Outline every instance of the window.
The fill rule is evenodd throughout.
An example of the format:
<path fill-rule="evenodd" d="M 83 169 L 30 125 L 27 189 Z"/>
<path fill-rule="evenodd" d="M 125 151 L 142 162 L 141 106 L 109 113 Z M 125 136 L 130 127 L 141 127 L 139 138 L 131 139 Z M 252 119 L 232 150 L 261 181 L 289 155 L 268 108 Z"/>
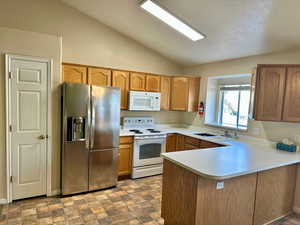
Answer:
<path fill-rule="evenodd" d="M 218 124 L 222 126 L 235 128 L 240 129 L 247 129 L 250 100 L 250 85 L 225 85 L 220 87 L 219 93 L 219 97 L 220 101 L 219 108 Z"/>

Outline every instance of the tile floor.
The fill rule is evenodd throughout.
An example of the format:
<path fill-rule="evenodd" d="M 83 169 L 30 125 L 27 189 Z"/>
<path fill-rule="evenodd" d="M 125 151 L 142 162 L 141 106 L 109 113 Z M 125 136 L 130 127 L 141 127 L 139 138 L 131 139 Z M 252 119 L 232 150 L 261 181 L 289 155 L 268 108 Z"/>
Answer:
<path fill-rule="evenodd" d="M 157 176 L 136 180 L 127 180 L 119 182 L 118 187 L 113 189 L 85 194 L 62 198 L 40 198 L 18 201 L 8 205 L 0 206 L 0 225 L 29 225 L 33 224 L 37 225 L 51 224 L 60 225 L 64 224 L 73 225 L 83 224 L 90 225 L 158 225 L 163 224 L 163 219 L 160 218 L 161 184 L 161 176 Z M 292 215 L 271 225 L 300 225 L 300 216 Z"/>

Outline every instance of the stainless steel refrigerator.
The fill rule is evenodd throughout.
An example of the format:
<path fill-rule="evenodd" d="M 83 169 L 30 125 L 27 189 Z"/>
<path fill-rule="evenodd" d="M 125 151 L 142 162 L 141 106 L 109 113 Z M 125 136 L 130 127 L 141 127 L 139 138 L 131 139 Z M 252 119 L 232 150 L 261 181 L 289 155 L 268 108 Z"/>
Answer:
<path fill-rule="evenodd" d="M 81 84 L 65 83 L 62 86 L 62 165 L 62 195 L 66 195 L 101 189 L 116 186 L 117 182 L 117 176 L 119 149 L 120 111 L 120 90 L 117 88 L 94 86 Z"/>

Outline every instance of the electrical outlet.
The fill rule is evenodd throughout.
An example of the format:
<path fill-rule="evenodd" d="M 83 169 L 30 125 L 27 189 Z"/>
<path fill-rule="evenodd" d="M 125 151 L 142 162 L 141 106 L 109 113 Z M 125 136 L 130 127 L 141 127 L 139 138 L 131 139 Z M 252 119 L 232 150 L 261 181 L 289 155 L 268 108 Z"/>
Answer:
<path fill-rule="evenodd" d="M 300 144 L 300 134 L 295 134 L 293 137 L 294 141 L 298 144 Z"/>
<path fill-rule="evenodd" d="M 217 190 L 224 189 L 224 182 L 217 182 L 216 187 Z"/>
<path fill-rule="evenodd" d="M 250 131 L 251 134 L 257 136 L 261 135 L 260 134 L 260 128 L 252 128 Z"/>

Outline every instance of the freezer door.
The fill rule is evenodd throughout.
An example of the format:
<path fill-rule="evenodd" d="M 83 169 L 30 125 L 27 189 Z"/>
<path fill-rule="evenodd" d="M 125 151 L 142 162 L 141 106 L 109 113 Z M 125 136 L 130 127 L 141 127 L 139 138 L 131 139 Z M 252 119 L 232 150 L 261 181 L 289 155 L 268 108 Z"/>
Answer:
<path fill-rule="evenodd" d="M 116 186 L 117 182 L 118 160 L 118 156 L 119 150 L 117 147 L 116 149 L 102 150 L 96 151 L 98 150 L 90 151 L 89 162 L 89 191 L 106 188 Z"/>
<path fill-rule="evenodd" d="M 89 151 L 85 147 L 85 141 L 79 141 L 75 142 L 64 142 L 64 150 L 62 156 L 63 159 L 62 164 L 62 195 L 66 195 L 89 191 L 88 190 L 88 163 Z"/>
<path fill-rule="evenodd" d="M 92 86 L 91 97 L 92 101 L 92 105 L 91 109 L 92 113 L 91 134 L 91 149 L 93 150 L 118 148 L 119 144 L 120 120 L 120 88 L 113 88 L 96 86 Z"/>
<path fill-rule="evenodd" d="M 61 144 L 62 148 L 61 159 L 61 170 L 62 176 L 61 175 L 62 195 L 66 195 L 88 191 L 88 166 L 90 131 L 90 85 L 64 83 L 62 86 L 62 135 Z"/>

